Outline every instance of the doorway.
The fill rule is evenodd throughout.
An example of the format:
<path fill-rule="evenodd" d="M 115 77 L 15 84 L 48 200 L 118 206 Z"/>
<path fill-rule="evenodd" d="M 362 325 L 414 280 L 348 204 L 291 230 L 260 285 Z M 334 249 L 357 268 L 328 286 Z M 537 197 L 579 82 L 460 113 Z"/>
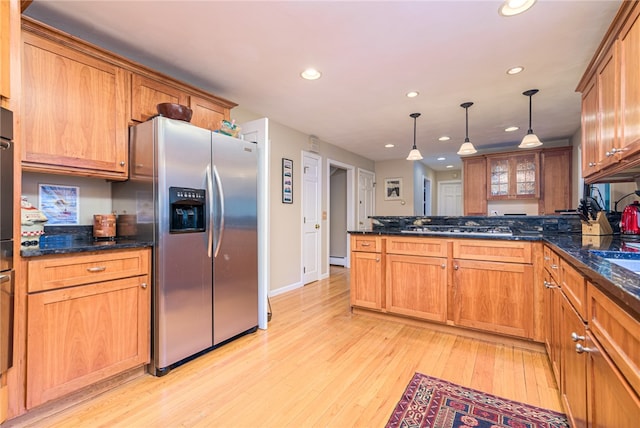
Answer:
<path fill-rule="evenodd" d="M 327 165 L 327 206 L 328 214 L 326 239 L 327 237 L 327 254 L 328 264 L 337 266 L 350 267 L 350 250 L 348 230 L 354 230 L 354 208 L 355 204 L 353 187 L 354 183 L 354 167 L 328 158 Z M 326 270 L 329 275 L 329 265 Z"/>
<path fill-rule="evenodd" d="M 462 216 L 462 194 L 461 189 L 462 185 L 460 180 L 450 180 L 448 181 L 442 181 L 438 183 L 438 202 L 437 211 L 439 216 Z"/>

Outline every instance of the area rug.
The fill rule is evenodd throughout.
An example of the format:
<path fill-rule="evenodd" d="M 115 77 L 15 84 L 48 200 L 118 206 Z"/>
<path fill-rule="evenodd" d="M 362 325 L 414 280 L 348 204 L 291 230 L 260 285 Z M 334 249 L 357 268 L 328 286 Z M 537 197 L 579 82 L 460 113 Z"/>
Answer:
<path fill-rule="evenodd" d="M 385 427 L 423 428 L 569 428 L 566 415 L 549 410 L 509 400 L 418 373 L 415 373 Z"/>

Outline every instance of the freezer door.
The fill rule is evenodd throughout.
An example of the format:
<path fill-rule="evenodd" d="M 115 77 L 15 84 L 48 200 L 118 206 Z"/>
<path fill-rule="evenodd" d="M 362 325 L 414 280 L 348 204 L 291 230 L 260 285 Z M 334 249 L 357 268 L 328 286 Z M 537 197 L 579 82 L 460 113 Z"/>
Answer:
<path fill-rule="evenodd" d="M 156 207 L 157 211 L 155 253 L 156 292 L 154 300 L 154 362 L 157 368 L 161 369 L 213 346 L 212 317 L 212 258 L 207 254 L 211 243 L 209 236 L 209 215 L 205 221 L 205 230 L 195 230 L 191 233 L 171 233 L 170 228 L 170 212 L 169 187 L 205 190 L 206 207 L 210 206 L 211 195 L 206 193 L 208 178 L 207 172 L 211 167 L 211 132 L 191 125 L 185 122 L 160 117 L 156 120 L 157 156 L 157 174 Z"/>
<path fill-rule="evenodd" d="M 213 325 L 215 345 L 257 326 L 258 321 L 257 228 L 257 144 L 213 133 L 214 209 L 214 312 Z"/>

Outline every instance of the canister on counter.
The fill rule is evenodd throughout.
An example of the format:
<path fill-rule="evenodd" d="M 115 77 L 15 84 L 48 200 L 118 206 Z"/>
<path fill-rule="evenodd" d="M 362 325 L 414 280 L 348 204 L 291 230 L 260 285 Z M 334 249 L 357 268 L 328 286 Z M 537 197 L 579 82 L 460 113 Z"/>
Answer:
<path fill-rule="evenodd" d="M 93 225 L 93 237 L 96 239 L 115 239 L 116 235 L 116 214 L 97 214 L 93 216 L 94 220 Z"/>
<path fill-rule="evenodd" d="M 116 223 L 117 235 L 119 237 L 133 237 L 137 235 L 136 214 L 119 214 L 117 218 L 117 225 Z"/>

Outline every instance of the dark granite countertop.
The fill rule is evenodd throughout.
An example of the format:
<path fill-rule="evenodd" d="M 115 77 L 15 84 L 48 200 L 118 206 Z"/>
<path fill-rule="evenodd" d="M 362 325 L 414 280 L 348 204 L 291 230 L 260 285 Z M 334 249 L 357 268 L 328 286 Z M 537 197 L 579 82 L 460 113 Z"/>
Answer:
<path fill-rule="evenodd" d="M 34 257 L 48 255 L 69 254 L 96 251 L 151 247 L 154 244 L 150 241 L 138 240 L 128 237 L 117 238 L 112 240 L 106 239 L 97 240 L 92 237 L 92 226 L 45 226 L 45 234 L 40 237 L 39 246 L 21 248 L 20 255 L 23 257 Z"/>

